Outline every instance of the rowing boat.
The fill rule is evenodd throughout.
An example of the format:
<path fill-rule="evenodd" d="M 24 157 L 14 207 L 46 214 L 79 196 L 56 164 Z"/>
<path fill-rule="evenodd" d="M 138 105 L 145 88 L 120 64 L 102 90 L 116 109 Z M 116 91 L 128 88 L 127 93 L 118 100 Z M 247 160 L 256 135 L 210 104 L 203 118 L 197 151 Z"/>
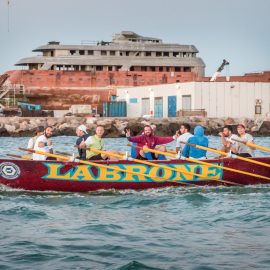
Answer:
<path fill-rule="evenodd" d="M 13 188 L 26 190 L 47 191 L 80 192 L 86 192 L 98 190 L 115 189 L 134 189 L 138 190 L 150 188 L 158 188 L 172 186 L 180 186 L 185 187 L 189 185 L 195 185 L 202 186 L 207 185 L 211 186 L 222 185 L 243 185 L 268 184 L 270 179 L 270 168 L 254 164 L 251 165 L 244 161 L 233 158 L 216 159 L 204 160 L 210 165 L 199 164 L 184 160 L 168 160 L 152 161 L 152 165 L 139 164 L 129 160 L 111 161 L 95 161 L 92 165 L 71 161 L 37 161 L 14 159 L 0 159 L 0 184 Z M 251 159 L 270 165 L 270 157 L 259 157 Z M 223 170 L 229 167 L 235 171 Z M 178 170 L 170 170 L 175 167 Z M 162 168 L 157 166 L 162 164 Z M 247 174 L 240 173 L 240 171 Z"/>

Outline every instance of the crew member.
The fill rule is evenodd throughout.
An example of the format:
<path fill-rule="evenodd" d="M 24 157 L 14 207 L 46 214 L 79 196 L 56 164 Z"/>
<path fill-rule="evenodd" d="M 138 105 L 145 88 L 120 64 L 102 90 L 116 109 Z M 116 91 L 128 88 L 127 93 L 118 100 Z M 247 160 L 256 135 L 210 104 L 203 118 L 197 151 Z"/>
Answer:
<path fill-rule="evenodd" d="M 53 129 L 51 126 L 47 126 L 49 127 L 45 128 L 44 134 L 38 137 L 36 141 L 34 146 L 34 150 L 50 153 L 53 153 L 53 144 L 51 138 L 53 134 Z M 34 153 L 33 156 L 33 160 L 46 160 L 47 158 L 47 156 Z"/>
<path fill-rule="evenodd" d="M 145 146 L 151 149 L 153 149 L 164 152 L 166 151 L 166 147 L 161 144 L 166 144 L 171 142 L 179 136 L 180 135 L 175 135 L 172 137 L 163 137 L 154 135 L 153 131 L 150 125 L 146 125 L 144 128 L 143 133 L 142 135 L 131 137 L 130 134 L 130 130 L 128 129 L 126 133 L 126 137 L 130 142 L 137 143 L 138 148 L 137 150 L 137 159 L 146 160 L 146 159 L 151 159 L 155 160 L 158 159 L 158 154 L 154 153 L 151 153 L 151 157 L 150 158 L 146 158 L 146 156 L 143 150 L 144 149 L 139 149 L 140 147 L 144 147 Z"/>
<path fill-rule="evenodd" d="M 196 126 L 194 130 L 194 136 L 189 138 L 187 142 L 188 144 L 186 144 L 182 152 L 182 157 L 185 158 L 187 157 L 195 159 L 206 159 L 206 150 L 203 150 L 190 145 L 189 144 L 193 144 L 202 146 L 207 147 L 209 142 L 207 137 L 205 136 L 204 135 L 204 128 L 201 126 Z"/>

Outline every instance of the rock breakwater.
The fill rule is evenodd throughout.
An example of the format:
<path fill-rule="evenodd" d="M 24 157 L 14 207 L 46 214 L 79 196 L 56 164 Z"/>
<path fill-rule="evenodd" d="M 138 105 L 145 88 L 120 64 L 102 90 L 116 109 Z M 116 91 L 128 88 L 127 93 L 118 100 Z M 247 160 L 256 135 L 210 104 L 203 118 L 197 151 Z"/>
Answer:
<path fill-rule="evenodd" d="M 0 136 L 11 136 L 15 137 L 26 136 L 32 136 L 37 126 L 52 126 L 54 129 L 54 136 L 69 135 L 67 136 L 75 135 L 75 130 L 78 125 L 85 124 L 91 135 L 97 125 L 103 125 L 105 128 L 105 137 L 119 137 L 124 136 L 124 132 L 125 128 L 130 128 L 133 135 L 140 134 L 145 125 L 150 124 L 155 129 L 155 133 L 162 136 L 173 135 L 178 128 L 180 124 L 185 122 L 190 124 L 193 129 L 197 125 L 201 125 L 205 127 L 207 135 L 217 135 L 224 125 L 231 125 L 236 128 L 237 123 L 243 123 L 247 128 L 248 132 L 256 136 L 270 136 L 270 119 L 250 119 L 244 118 L 238 119 L 228 118 L 224 119 L 218 118 L 213 118 L 195 117 L 154 119 L 134 118 L 98 118 L 76 117 L 69 117 L 56 118 L 50 117 L 41 117 L 37 118 L 33 117 L 0 117 Z"/>

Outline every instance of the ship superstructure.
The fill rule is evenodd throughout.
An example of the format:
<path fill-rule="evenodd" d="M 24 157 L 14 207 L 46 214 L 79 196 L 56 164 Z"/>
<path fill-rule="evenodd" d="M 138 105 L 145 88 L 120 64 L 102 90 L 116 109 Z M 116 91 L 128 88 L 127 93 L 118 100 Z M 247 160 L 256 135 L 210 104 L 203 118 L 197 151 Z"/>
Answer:
<path fill-rule="evenodd" d="M 131 31 L 122 31 L 121 33 L 115 34 L 110 42 L 100 41 L 102 42 L 93 42 L 93 44 L 69 45 L 62 45 L 60 42 L 52 41 L 47 44 L 34 49 L 33 52 L 41 52 L 42 55 L 22 59 L 15 64 L 18 66 L 26 66 L 31 70 L 53 70 L 76 71 L 106 71 L 110 72 L 119 71 L 152 72 L 192 72 L 198 77 L 204 76 L 205 65 L 202 59 L 197 57 L 198 49 L 193 45 L 184 45 L 167 43 L 163 43 L 161 39 L 141 36 Z"/>

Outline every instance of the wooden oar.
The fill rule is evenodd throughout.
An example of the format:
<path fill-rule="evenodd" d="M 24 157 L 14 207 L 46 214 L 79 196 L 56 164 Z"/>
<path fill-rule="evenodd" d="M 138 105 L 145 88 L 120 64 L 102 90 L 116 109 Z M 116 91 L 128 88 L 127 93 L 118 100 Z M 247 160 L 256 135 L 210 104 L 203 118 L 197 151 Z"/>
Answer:
<path fill-rule="evenodd" d="M 251 176 L 258 178 L 269 180 L 270 180 L 270 178 L 265 176 L 260 175 L 247 172 L 240 170 L 235 169 L 222 166 L 216 165 L 214 164 L 201 161 L 202 160 L 188 158 L 186 157 L 185 159 L 191 162 L 197 163 L 208 166 L 219 168 L 225 170 L 231 171 L 234 172 Z M 146 147 L 143 147 L 143 150 L 147 152 L 147 151 L 150 152 L 164 155 L 169 156 L 175 158 L 177 158 L 177 156 L 173 154 L 168 153 L 156 150 L 151 149 Z"/>
<path fill-rule="evenodd" d="M 74 155 L 66 152 L 58 151 L 59 150 L 55 151 L 57 154 L 70 156 L 70 157 Z"/>
<path fill-rule="evenodd" d="M 21 159 L 28 160 L 32 160 L 32 157 L 24 155 L 19 156 L 21 155 L 7 154 L 7 156 L 8 156 Z"/>
<path fill-rule="evenodd" d="M 128 159 L 137 163 L 146 164 L 144 165 L 153 166 L 159 168 L 165 169 L 166 170 L 175 171 L 179 173 L 195 176 L 199 177 L 201 181 L 202 180 L 212 180 L 229 184 L 239 185 L 238 184 L 228 181 L 221 180 L 217 179 L 213 179 L 209 177 L 206 177 L 201 174 L 194 173 L 190 172 L 184 172 L 179 169 L 151 162 L 134 158 L 132 158 Z M 108 155 L 119 158 L 119 159 L 124 158 L 124 156 L 106 151 L 99 150 L 91 148 L 91 151 L 101 154 Z M 140 148 L 137 146 L 127 145 L 136 148 Z M 193 185 L 195 184 L 184 182 L 183 183 L 185 184 L 189 184 Z"/>
<path fill-rule="evenodd" d="M 175 153 L 177 152 L 171 149 L 166 149 L 166 152 L 173 154 L 177 154 Z"/>
<path fill-rule="evenodd" d="M 182 142 L 180 143 L 186 144 L 193 147 L 204 150 L 219 154 L 224 156 L 228 156 L 228 153 L 215 149 L 198 145 L 194 144 L 191 144 L 186 142 Z M 265 163 L 248 158 L 243 157 L 236 155 L 233 154 L 232 157 L 237 159 L 252 163 L 263 166 L 268 167 L 270 168 L 270 164 Z"/>
<path fill-rule="evenodd" d="M 232 138 L 230 139 L 233 140 L 237 142 L 242 143 L 250 147 L 259 149 L 265 151 L 270 152 L 270 148 L 264 147 L 253 143 L 246 141 L 248 142 Z"/>
<path fill-rule="evenodd" d="M 183 183 L 174 181 L 161 177 L 151 176 L 148 174 L 126 170 L 115 167 L 110 167 L 106 165 L 101 164 L 90 161 L 81 160 L 79 159 L 75 159 L 74 162 L 84 164 L 107 169 L 111 169 L 113 170 L 131 174 L 135 175 L 142 176 L 149 178 L 151 181 L 160 183 L 160 180 L 170 182 L 172 182 L 180 185 L 185 184 L 187 183 L 185 182 Z M 23 148 L 19 148 L 20 150 L 38 154 L 43 155 L 50 157 L 58 158 L 62 160 L 69 161 L 71 161 L 71 158 L 69 157 L 54 154 L 40 151 L 31 149 Z M 156 181 L 152 179 L 154 179 L 159 179 Z"/>

